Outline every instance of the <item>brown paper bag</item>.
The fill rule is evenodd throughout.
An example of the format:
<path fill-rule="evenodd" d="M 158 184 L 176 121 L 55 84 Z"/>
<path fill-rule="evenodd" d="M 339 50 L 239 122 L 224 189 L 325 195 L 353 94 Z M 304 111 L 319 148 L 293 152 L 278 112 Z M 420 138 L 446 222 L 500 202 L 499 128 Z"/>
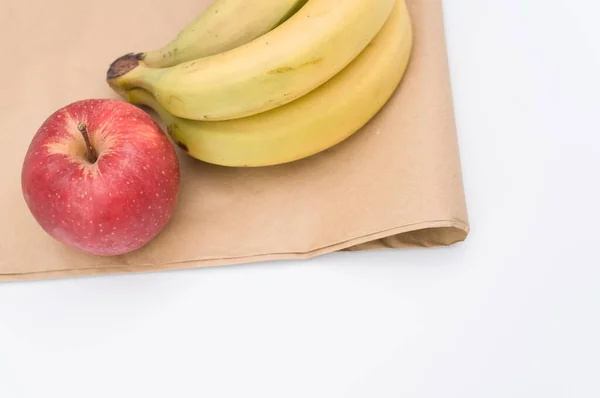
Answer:
<path fill-rule="evenodd" d="M 462 181 L 451 94 L 440 0 L 408 0 L 415 31 L 414 53 L 405 78 L 390 102 L 365 128 L 342 143 L 316 156 L 281 166 L 252 169 L 217 167 L 193 159 L 180 152 L 182 183 L 178 207 L 171 222 L 155 240 L 137 252 L 115 257 L 97 257 L 76 252 L 46 235 L 31 216 L 22 197 L 20 182 L 21 167 L 29 142 L 45 118 L 60 107 L 84 98 L 118 98 L 105 83 L 105 71 L 112 60 L 126 52 L 149 50 L 167 43 L 191 18 L 209 4 L 211 0 L 179 0 L 175 3 L 155 0 L 105 0 L 101 2 L 70 0 L 7 0 L 0 23 L 3 28 L 0 42 L 4 52 L 0 72 L 3 81 L 0 96 L 0 152 L 0 174 L 4 189 L 0 199 L 0 280 L 32 279 L 187 268 L 267 260 L 304 258 L 337 250 L 446 246 L 465 239 L 469 230 Z"/>

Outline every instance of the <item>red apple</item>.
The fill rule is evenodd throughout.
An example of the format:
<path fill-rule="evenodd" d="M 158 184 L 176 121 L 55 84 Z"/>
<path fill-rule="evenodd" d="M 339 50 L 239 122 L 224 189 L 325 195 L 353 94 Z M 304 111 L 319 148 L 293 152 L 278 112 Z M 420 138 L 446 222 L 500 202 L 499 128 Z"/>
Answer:
<path fill-rule="evenodd" d="M 175 151 L 167 136 L 148 114 L 133 105 L 120 100 L 90 99 L 73 103 L 53 113 L 38 130 L 29 147 L 22 169 L 22 190 L 27 205 L 33 216 L 46 232 L 59 241 L 85 252 L 100 255 L 119 255 L 139 248 L 154 238 L 165 226 L 174 212 L 179 188 L 179 166 Z"/>

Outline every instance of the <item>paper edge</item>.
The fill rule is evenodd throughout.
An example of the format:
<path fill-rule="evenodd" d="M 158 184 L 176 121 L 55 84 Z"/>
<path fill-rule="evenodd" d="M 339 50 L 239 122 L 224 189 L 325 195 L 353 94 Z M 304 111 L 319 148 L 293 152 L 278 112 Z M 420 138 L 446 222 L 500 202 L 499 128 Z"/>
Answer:
<path fill-rule="evenodd" d="M 0 274 L 0 282 L 13 282 L 29 280 L 44 280 L 61 278 L 115 275 L 131 273 L 154 272 L 194 269 L 265 262 L 297 260 L 307 259 L 326 254 L 339 251 L 364 243 L 422 229 L 447 228 L 453 228 L 462 233 L 458 239 L 446 245 L 447 247 L 466 240 L 470 232 L 470 227 L 461 221 L 453 220 L 441 220 L 416 223 L 374 233 L 334 244 L 303 253 L 275 253 L 229 258 L 221 258 L 199 259 L 176 262 L 165 263 L 158 265 L 136 265 L 81 268 L 31 272 L 27 273 L 6 273 Z M 384 246 L 367 250 L 386 249 Z"/>

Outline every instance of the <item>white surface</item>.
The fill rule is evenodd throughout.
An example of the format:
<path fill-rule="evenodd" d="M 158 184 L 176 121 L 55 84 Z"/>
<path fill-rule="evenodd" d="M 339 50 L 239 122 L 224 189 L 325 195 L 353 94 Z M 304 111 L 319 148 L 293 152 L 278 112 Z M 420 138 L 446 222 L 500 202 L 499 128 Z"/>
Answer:
<path fill-rule="evenodd" d="M 0 284 L 0 398 L 215 397 L 374 397 L 465 398 L 524 397 L 599 397 L 600 351 L 600 261 L 598 257 L 600 214 L 600 118 L 593 113 L 600 114 L 600 4 L 591 0 L 536 1 L 445 0 L 445 12 L 464 175 L 473 232 L 465 243 L 442 249 L 333 254 L 311 261 L 261 264 L 192 271 L 23 283 Z"/>

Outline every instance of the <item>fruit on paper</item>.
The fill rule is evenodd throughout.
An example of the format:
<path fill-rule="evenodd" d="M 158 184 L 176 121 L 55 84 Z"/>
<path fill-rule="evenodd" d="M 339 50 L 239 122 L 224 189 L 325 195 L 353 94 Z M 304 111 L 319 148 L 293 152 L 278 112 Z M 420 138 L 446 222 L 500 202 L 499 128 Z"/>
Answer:
<path fill-rule="evenodd" d="M 173 142 L 193 157 L 209 163 L 233 167 L 271 166 L 305 158 L 332 147 L 358 131 L 381 110 L 400 84 L 411 58 L 413 39 L 411 18 L 405 0 L 252 0 L 217 0 L 187 26 L 171 42 L 155 51 L 131 53 L 121 57 L 111 64 L 107 73 L 107 83 L 126 100 L 91 99 L 75 102 L 55 112 L 43 123 L 30 144 L 22 167 L 22 189 L 26 203 L 34 218 L 46 232 L 61 242 L 85 252 L 100 255 L 124 254 L 144 246 L 161 232 L 172 217 L 179 192 L 179 167 Z M 136 106 L 147 106 L 156 111 L 166 126 L 171 141 L 149 115 Z"/>
<path fill-rule="evenodd" d="M 146 112 L 122 100 L 92 99 L 75 102 L 58 110 L 47 119 L 36 133 L 27 151 L 22 170 L 22 190 L 27 205 L 35 219 L 46 232 L 61 242 L 85 252 L 100 255 L 118 255 L 140 248 L 156 236 L 166 225 L 174 212 L 179 188 L 179 166 L 175 151 L 169 139 Z"/>
<path fill-rule="evenodd" d="M 407 66 L 412 42 L 412 34 L 406 8 L 400 6 L 395 8 L 385 25 L 368 47 L 346 68 L 323 85 L 292 103 L 246 118 L 215 122 L 197 121 L 179 118 L 168 113 L 149 92 L 143 89 L 132 89 L 127 94 L 127 99 L 133 103 L 151 107 L 160 115 L 173 139 L 193 157 L 211 163 L 228 166 L 264 166 L 285 163 L 312 155 L 337 144 L 367 123 L 381 108 L 393 93 L 401 79 Z M 353 92 L 360 95 L 348 95 Z"/>
<path fill-rule="evenodd" d="M 135 64 L 129 55 L 115 62 L 107 73 L 108 81 L 117 91 L 141 87 L 152 93 L 156 99 L 169 113 L 182 118 L 211 121 L 228 120 L 258 114 L 288 103 L 308 93 L 321 85 L 345 68 L 375 37 L 390 15 L 396 0 L 309 0 L 301 9 L 284 23 L 257 39 L 231 50 L 166 68 L 151 68 L 142 61 Z M 124 68 L 122 64 L 132 69 Z"/>

